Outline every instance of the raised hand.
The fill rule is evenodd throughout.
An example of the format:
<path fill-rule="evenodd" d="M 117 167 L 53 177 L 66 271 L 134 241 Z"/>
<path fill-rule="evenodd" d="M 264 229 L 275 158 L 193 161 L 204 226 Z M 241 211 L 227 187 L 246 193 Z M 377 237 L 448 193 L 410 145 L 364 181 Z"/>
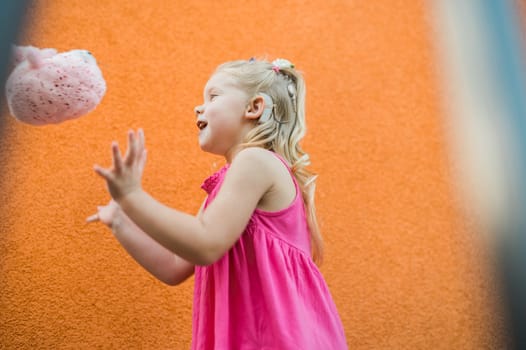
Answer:
<path fill-rule="evenodd" d="M 141 190 L 141 180 L 146 160 L 145 139 L 143 130 L 139 129 L 136 135 L 132 129 L 128 133 L 128 147 L 123 160 L 117 143 L 113 142 L 111 146 L 113 163 L 111 168 L 104 168 L 95 164 L 94 169 L 96 173 L 106 180 L 109 192 L 113 199 L 117 202 L 130 193 Z"/>

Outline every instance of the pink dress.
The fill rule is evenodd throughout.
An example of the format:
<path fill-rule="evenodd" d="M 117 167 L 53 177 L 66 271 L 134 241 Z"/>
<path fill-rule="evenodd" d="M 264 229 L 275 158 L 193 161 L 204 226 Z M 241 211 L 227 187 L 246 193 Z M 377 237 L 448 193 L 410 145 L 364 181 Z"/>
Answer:
<path fill-rule="evenodd" d="M 343 327 L 325 281 L 311 258 L 310 249 L 310 238 L 300 189 L 294 177 L 296 188 L 296 198 L 288 208 L 275 212 L 267 212 L 256 209 L 240 238 L 220 260 L 209 266 L 196 266 L 193 314 L 192 350 L 246 350 L 261 349 L 286 350 L 290 349 L 313 350 L 334 350 L 347 349 Z M 205 208 L 217 195 L 229 166 L 228 164 L 203 182 L 202 188 L 208 193 Z"/>

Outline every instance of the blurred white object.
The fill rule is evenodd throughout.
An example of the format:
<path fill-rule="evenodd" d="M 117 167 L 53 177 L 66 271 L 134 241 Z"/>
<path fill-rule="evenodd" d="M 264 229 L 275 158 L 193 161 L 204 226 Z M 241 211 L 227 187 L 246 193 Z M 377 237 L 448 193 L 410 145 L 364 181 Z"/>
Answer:
<path fill-rule="evenodd" d="M 519 194 L 521 177 L 520 156 L 517 152 L 520 148 L 514 128 L 509 90 L 504 81 L 498 55 L 502 54 L 495 45 L 495 34 L 488 22 L 486 14 L 488 2 L 468 0 L 464 1 L 448 0 L 437 0 L 430 2 L 440 63 L 444 102 L 447 116 L 446 131 L 449 138 L 450 152 L 459 188 L 465 207 L 484 228 L 484 232 L 508 232 L 506 226 L 517 219 L 516 215 L 525 215 L 517 210 L 522 209 L 521 199 Z"/>

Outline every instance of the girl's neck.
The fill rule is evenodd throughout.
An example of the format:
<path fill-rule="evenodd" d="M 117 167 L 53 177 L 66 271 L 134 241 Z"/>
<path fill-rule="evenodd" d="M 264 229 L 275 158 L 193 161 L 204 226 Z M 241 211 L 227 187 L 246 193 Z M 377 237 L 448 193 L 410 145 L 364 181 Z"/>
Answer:
<path fill-rule="evenodd" d="M 241 149 L 241 148 L 239 144 L 234 146 L 229 150 L 228 150 L 224 156 L 225 158 L 226 163 L 228 163 L 230 164 Z"/>

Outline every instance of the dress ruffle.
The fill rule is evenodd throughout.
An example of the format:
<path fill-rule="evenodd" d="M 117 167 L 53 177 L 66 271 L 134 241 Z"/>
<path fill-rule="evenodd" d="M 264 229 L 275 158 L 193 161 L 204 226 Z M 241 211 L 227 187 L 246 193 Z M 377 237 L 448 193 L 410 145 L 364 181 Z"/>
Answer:
<path fill-rule="evenodd" d="M 226 164 L 220 169 L 206 179 L 204 181 L 201 186 L 201 188 L 207 192 L 207 194 L 211 194 L 211 193 L 222 180 L 224 176 L 224 174 L 228 169 L 230 164 Z"/>

